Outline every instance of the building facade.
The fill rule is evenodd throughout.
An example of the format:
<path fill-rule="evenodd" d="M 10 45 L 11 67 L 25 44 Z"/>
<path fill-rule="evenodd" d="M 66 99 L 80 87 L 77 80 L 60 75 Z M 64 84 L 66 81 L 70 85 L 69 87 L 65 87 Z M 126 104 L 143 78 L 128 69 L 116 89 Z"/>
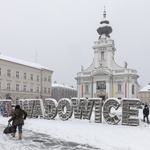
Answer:
<path fill-rule="evenodd" d="M 56 99 L 58 101 L 62 98 L 67 98 L 71 99 L 73 97 L 77 97 L 77 91 L 74 87 L 61 84 L 53 83 L 52 86 L 52 98 Z"/>
<path fill-rule="evenodd" d="M 127 62 L 125 62 L 124 66 L 119 66 L 115 61 L 114 57 L 116 49 L 115 46 L 114 41 L 110 36 L 111 31 L 112 33 L 112 29 L 110 25 L 109 27 L 109 22 L 106 18 L 106 11 L 104 11 L 103 17 L 103 21 L 100 22 L 100 26 L 97 30 L 99 37 L 98 41 L 95 41 L 94 44 L 93 48 L 94 52 L 94 58 L 92 63 L 87 69 L 83 69 L 83 67 L 81 67 L 81 71 L 77 73 L 77 78 L 76 76 L 77 84 L 77 89 L 78 97 L 88 97 L 86 98 L 100 97 L 104 100 L 111 97 L 122 98 L 137 98 L 137 94 L 139 89 L 139 85 L 137 79 L 140 77 L 137 75 L 137 71 L 133 69 L 129 69 L 127 66 Z"/>
<path fill-rule="evenodd" d="M 150 105 L 150 83 L 147 85 L 138 92 L 138 97 L 141 101 L 142 99 L 142 102 L 147 103 L 149 103 L 149 107 Z"/>
<path fill-rule="evenodd" d="M 34 99 L 40 98 L 42 99 L 49 98 L 51 97 L 51 93 L 52 75 L 53 71 L 36 63 L 28 62 L 21 60 L 13 58 L 0 54 L 0 99 L 12 99 L 14 103 L 15 103 L 17 99 Z"/>

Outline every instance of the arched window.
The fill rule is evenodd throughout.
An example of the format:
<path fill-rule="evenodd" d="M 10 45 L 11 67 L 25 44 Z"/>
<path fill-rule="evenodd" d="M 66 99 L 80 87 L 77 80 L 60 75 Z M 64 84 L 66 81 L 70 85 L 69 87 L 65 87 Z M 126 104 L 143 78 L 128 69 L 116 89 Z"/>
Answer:
<path fill-rule="evenodd" d="M 118 92 L 121 92 L 122 91 L 122 87 L 121 84 L 118 84 Z"/>
<path fill-rule="evenodd" d="M 85 91 L 86 93 L 89 92 L 89 86 L 87 85 L 85 85 Z"/>
<path fill-rule="evenodd" d="M 135 91 L 134 86 L 134 85 L 132 85 L 132 94 L 134 94 L 134 89 Z"/>
<path fill-rule="evenodd" d="M 101 60 L 104 60 L 104 51 L 102 51 L 101 54 Z"/>

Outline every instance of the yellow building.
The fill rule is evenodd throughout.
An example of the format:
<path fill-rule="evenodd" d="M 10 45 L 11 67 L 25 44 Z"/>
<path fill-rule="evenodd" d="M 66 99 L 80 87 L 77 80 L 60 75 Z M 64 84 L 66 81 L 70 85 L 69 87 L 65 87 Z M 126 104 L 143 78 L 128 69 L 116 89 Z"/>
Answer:
<path fill-rule="evenodd" d="M 36 63 L 30 62 L 25 61 L 17 59 L 0 54 L 0 99 L 12 99 L 14 103 L 18 99 L 35 99 L 39 98 L 43 99 L 51 97 L 51 89 L 52 75 L 53 71 L 52 71 L 46 67 L 43 66 Z"/>
<path fill-rule="evenodd" d="M 144 102 L 150 102 L 150 83 L 147 85 L 138 92 L 138 98 L 142 100 Z"/>

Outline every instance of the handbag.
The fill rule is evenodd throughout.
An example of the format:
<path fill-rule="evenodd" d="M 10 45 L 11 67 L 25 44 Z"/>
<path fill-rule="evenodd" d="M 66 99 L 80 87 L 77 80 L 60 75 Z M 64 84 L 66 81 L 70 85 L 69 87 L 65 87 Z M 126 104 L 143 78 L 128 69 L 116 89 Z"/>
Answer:
<path fill-rule="evenodd" d="M 7 126 L 4 130 L 3 133 L 5 134 L 9 134 L 13 132 L 16 132 L 16 130 L 13 125 L 11 125 L 10 121 Z"/>

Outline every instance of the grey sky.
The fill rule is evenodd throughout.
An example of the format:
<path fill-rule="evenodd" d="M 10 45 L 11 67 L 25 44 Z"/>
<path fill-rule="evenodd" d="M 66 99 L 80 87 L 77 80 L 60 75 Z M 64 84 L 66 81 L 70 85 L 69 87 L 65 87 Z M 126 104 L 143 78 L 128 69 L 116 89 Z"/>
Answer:
<path fill-rule="evenodd" d="M 58 82 L 76 86 L 76 82 L 75 78 L 77 74 L 81 69 L 81 65 L 83 65 L 85 69 L 91 65 L 94 55 L 92 47 L 94 43 L 99 37 L 96 29 L 100 26 L 100 22 L 103 18 L 103 14 L 104 6 L 106 6 L 107 18 L 109 20 L 113 30 L 111 38 L 115 40 L 116 49 L 115 56 L 115 60 L 118 65 L 123 66 L 126 60 L 128 64 L 128 68 L 136 69 L 140 77 L 138 81 L 141 86 L 144 86 L 150 82 L 149 78 L 150 74 L 149 68 L 150 62 L 150 15 L 150 0 L 75 0 L 0 0 L 0 52 L 5 55 L 29 61 L 36 62 L 36 50 L 38 54 L 37 59 L 38 63 L 47 67 L 54 71 L 52 78 Z"/>

